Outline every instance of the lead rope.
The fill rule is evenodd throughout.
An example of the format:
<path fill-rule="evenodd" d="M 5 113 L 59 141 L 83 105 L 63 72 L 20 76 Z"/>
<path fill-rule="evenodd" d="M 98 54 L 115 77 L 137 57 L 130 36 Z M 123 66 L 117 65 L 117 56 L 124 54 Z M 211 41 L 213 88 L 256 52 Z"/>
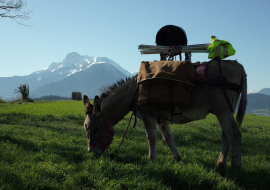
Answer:
<path fill-rule="evenodd" d="M 123 137 L 116 151 L 114 152 L 116 153 L 111 154 L 111 157 L 113 160 L 116 156 L 123 142 L 126 135 L 131 122 L 131 120 L 134 114 L 134 111 L 133 111 L 131 116 L 127 127 Z"/>
<path fill-rule="evenodd" d="M 139 91 L 138 87 L 135 92 L 135 95 L 136 99 L 134 101 L 134 105 L 131 117 L 130 116 L 129 122 L 123 137 L 116 151 L 114 152 L 116 153 L 111 154 L 111 158 L 114 159 L 116 156 L 123 142 L 126 135 L 132 119 L 133 115 L 135 116 L 135 120 L 133 126 L 133 128 L 135 128 L 137 121 L 137 109 L 138 103 L 137 105 L 138 97 L 138 91 L 139 93 L 138 89 Z"/>

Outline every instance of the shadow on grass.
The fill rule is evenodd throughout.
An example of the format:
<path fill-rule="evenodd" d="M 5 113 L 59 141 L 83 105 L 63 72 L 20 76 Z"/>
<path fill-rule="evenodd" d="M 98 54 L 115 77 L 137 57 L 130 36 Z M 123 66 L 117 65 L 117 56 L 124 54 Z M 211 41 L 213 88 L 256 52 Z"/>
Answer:
<path fill-rule="evenodd" d="M 106 154 L 103 154 L 107 157 L 112 161 L 125 164 L 139 164 L 137 163 L 144 165 L 149 163 L 148 158 L 147 160 L 148 152 L 148 147 L 136 147 L 131 148 L 130 145 L 125 144 L 124 146 L 120 148 L 118 152 L 116 152 L 116 151 L 118 147 L 118 143 L 117 146 L 112 147 L 107 150 L 106 149 Z"/>
<path fill-rule="evenodd" d="M 12 125 L 16 126 L 14 133 L 10 131 L 0 135 L 0 141 L 6 142 L 7 141 L 17 145 L 26 151 L 31 152 L 37 152 L 41 151 L 45 152 L 49 154 L 55 154 L 59 156 L 63 159 L 69 162 L 80 163 L 83 159 L 83 154 L 81 150 L 77 140 L 75 139 L 76 143 L 72 141 L 71 145 L 67 143 L 65 138 L 63 142 L 59 138 L 64 134 L 69 136 L 73 136 L 81 138 L 83 134 L 84 136 L 82 127 L 78 129 L 74 123 L 78 122 L 78 118 L 58 118 L 51 115 L 43 116 L 39 116 L 27 114 L 0 114 L 0 124 Z M 16 131 L 17 125 L 20 125 L 19 129 L 24 130 L 23 126 L 29 126 L 35 128 L 40 128 L 57 133 L 58 138 L 54 140 L 53 136 L 49 139 L 43 139 L 37 143 L 32 139 L 26 139 L 20 138 L 20 131 Z M 30 134 L 34 136 L 34 132 L 25 132 Z M 84 140 L 83 144 L 87 143 Z M 57 126 L 53 126 L 54 123 Z M 77 131 L 82 131 L 78 133 Z M 84 148 L 87 150 L 87 147 Z M 72 124 L 69 123 L 72 122 Z"/>
<path fill-rule="evenodd" d="M 73 131 L 82 130 L 82 127 L 76 127 L 77 125 L 83 126 L 83 121 L 81 117 L 76 117 L 72 115 L 63 117 L 56 117 L 52 115 L 41 115 L 41 116 L 26 114 L 10 113 L 12 114 L 0 114 L 0 124 L 15 125 L 19 125 L 30 126 L 40 128 L 44 128 L 44 129 L 56 132 L 60 132 L 61 134 L 65 133 L 70 134 L 70 131 Z M 67 122 L 68 123 L 70 124 L 70 121 L 75 127 L 66 127 Z"/>
<path fill-rule="evenodd" d="M 21 124 L 26 124 L 26 125 L 32 122 L 41 122 L 47 121 L 45 122 L 50 122 L 59 121 L 57 122 L 64 121 L 72 121 L 78 125 L 81 125 L 82 127 L 85 117 L 81 116 L 82 115 L 77 116 L 73 115 L 57 116 L 51 115 L 52 114 L 44 115 L 38 115 L 26 114 L 18 113 L 12 112 L 14 113 L 8 113 L 0 114 L 0 124 L 18 124 L 18 122 Z"/>
<path fill-rule="evenodd" d="M 2 182 L 2 185 L 0 185 L 0 188 L 7 189 L 19 189 L 23 187 L 23 180 L 21 179 L 21 175 L 13 171 L 8 171 L 2 168 L 0 168 L 0 182 Z"/>
<path fill-rule="evenodd" d="M 0 136 L 0 141 L 6 142 L 7 141 L 8 141 L 21 147 L 25 150 L 28 151 L 36 152 L 39 151 L 39 147 L 34 143 L 32 142 L 19 139 L 14 138 L 7 134 L 2 135 L 4 136 Z"/>
<path fill-rule="evenodd" d="M 181 147 L 182 146 L 195 146 L 201 142 L 204 142 L 210 145 L 211 149 L 214 148 L 215 148 L 216 145 L 220 145 L 221 147 L 221 140 L 219 137 L 215 138 L 211 136 L 208 136 L 204 134 L 199 134 L 195 132 L 190 131 L 188 132 L 178 133 L 174 134 L 175 141 L 177 146 Z"/>
<path fill-rule="evenodd" d="M 270 176 L 269 171 L 265 170 L 261 170 L 256 172 L 254 171 L 252 172 L 243 170 L 239 171 L 234 171 L 230 170 L 226 169 L 228 170 L 223 170 L 217 173 L 224 178 L 228 180 L 234 181 L 235 184 L 239 187 L 245 189 L 264 189 L 266 190 L 270 188 Z M 157 179 L 161 178 L 163 183 L 164 184 L 171 187 L 173 189 L 212 189 L 214 184 L 212 183 L 218 183 L 218 181 L 213 181 L 205 179 L 206 180 L 198 181 L 195 180 L 199 179 L 199 173 L 197 177 L 196 178 L 196 174 L 192 174 L 189 179 L 185 178 L 185 176 L 180 176 L 184 174 L 183 173 L 179 175 L 175 174 L 173 171 L 169 170 L 164 170 L 166 171 L 158 172 L 160 171 L 155 171 L 149 172 L 149 176 L 156 177 Z"/>
<path fill-rule="evenodd" d="M 270 187 L 270 174 L 269 170 L 262 169 L 255 171 L 250 171 L 246 170 L 243 168 L 240 170 L 236 170 L 236 171 L 229 169 L 231 168 L 225 168 L 227 169 L 216 170 L 217 173 L 223 177 L 233 181 L 240 187 L 243 187 L 243 189 L 262 189 L 268 190 Z"/>
<path fill-rule="evenodd" d="M 25 140 L 19 139 L 14 138 L 9 135 L 5 134 L 4 136 L 0 136 L 0 141 L 7 142 L 5 141 L 9 141 L 9 142 L 17 145 L 23 149 L 28 152 L 37 153 L 41 151 L 50 154 L 55 154 L 61 157 L 61 159 L 66 160 L 64 161 L 70 162 L 79 163 L 83 161 L 83 154 L 86 152 L 82 152 L 80 148 L 78 146 L 74 147 L 67 146 L 63 145 L 59 145 L 54 143 L 47 144 L 49 143 L 43 143 L 40 145 L 38 145 L 33 142 L 29 140 Z"/>
<path fill-rule="evenodd" d="M 8 168 L 11 170 L 0 168 L 0 188 L 3 189 L 43 189 L 54 189 L 52 185 L 48 184 L 46 184 L 39 181 L 35 181 L 32 179 L 27 179 L 27 183 L 23 178 L 21 174 L 16 171 L 13 171 L 13 168 Z M 42 183 L 42 185 L 40 184 Z"/>

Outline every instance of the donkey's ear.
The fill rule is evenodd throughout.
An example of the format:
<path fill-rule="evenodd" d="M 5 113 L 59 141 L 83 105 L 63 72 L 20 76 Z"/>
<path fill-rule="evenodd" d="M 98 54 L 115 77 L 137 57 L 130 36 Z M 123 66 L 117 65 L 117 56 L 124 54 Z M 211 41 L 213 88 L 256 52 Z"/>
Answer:
<path fill-rule="evenodd" d="M 86 114 L 92 114 L 93 112 L 93 105 L 91 104 L 89 99 L 88 96 L 84 95 L 84 104 L 86 108 Z"/>
<path fill-rule="evenodd" d="M 97 117 L 100 113 L 101 111 L 101 101 L 100 97 L 96 95 L 94 101 L 94 113 Z"/>

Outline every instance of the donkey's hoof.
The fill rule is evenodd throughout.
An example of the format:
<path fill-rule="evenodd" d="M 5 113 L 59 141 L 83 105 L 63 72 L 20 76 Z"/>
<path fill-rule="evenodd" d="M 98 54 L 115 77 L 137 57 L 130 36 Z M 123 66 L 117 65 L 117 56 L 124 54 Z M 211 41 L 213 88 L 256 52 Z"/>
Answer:
<path fill-rule="evenodd" d="M 156 158 L 152 157 L 149 156 L 148 159 L 149 162 L 152 162 L 156 160 Z"/>
<path fill-rule="evenodd" d="M 148 159 L 149 164 L 150 163 L 154 163 L 155 161 L 155 159 Z"/>
<path fill-rule="evenodd" d="M 218 169 L 224 169 L 226 166 L 226 162 L 218 161 L 216 167 Z"/>
<path fill-rule="evenodd" d="M 238 171 L 242 170 L 241 169 L 241 165 L 233 165 L 232 163 L 231 168 L 231 170 Z"/>
<path fill-rule="evenodd" d="M 178 162 L 182 161 L 181 160 L 181 157 L 174 157 L 172 158 Z"/>

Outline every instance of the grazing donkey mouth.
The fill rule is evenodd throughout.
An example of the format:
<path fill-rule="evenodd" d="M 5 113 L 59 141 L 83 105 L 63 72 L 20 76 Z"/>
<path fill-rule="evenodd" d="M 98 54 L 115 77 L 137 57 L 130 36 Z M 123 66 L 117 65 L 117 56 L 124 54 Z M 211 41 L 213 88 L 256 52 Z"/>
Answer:
<path fill-rule="evenodd" d="M 88 146 L 88 151 L 91 153 L 93 153 L 97 156 L 101 156 L 103 154 L 104 150 L 102 150 L 102 149 L 90 146 Z"/>

